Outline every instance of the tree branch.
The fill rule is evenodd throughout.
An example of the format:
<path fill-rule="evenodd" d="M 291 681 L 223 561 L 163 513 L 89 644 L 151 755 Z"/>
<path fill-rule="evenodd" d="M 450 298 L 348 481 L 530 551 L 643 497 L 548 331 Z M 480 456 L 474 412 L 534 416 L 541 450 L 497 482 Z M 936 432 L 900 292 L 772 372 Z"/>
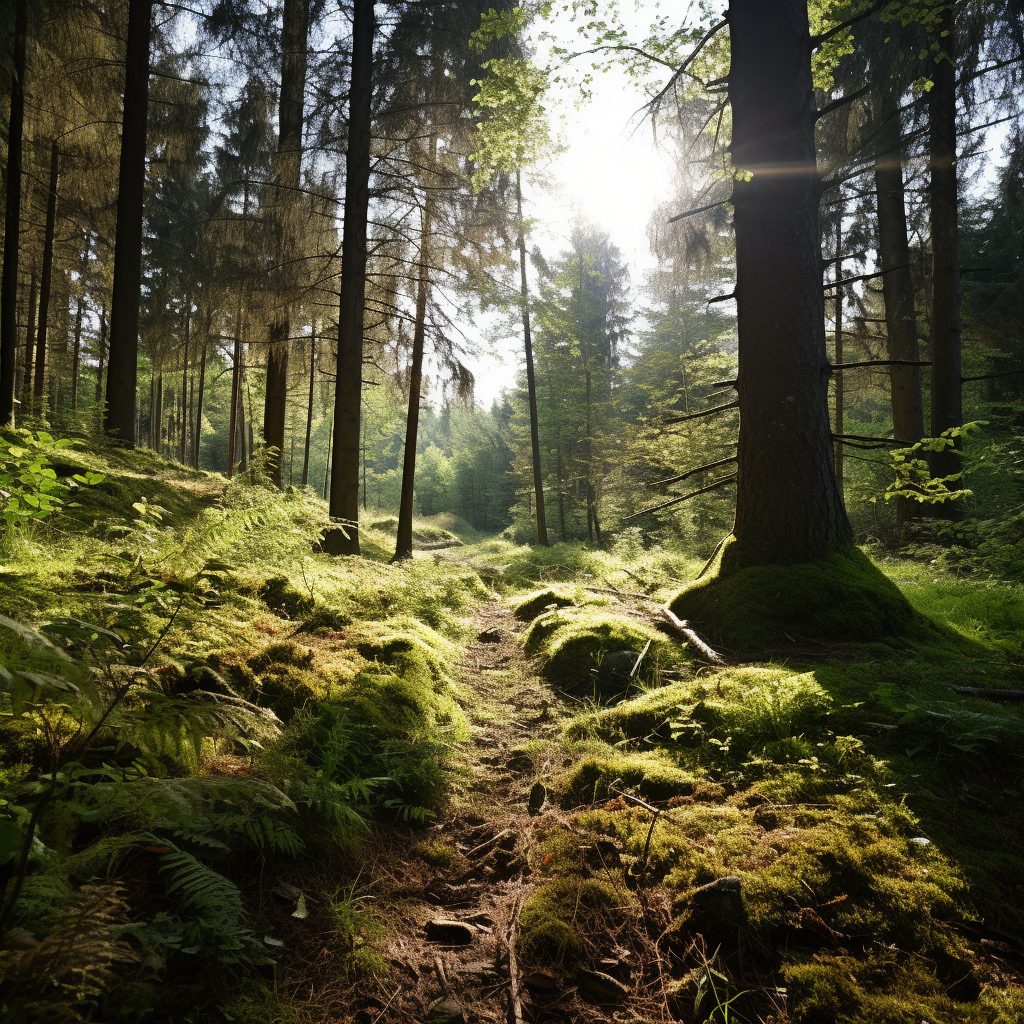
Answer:
<path fill-rule="evenodd" d="M 829 365 L 829 372 L 854 368 L 877 366 L 897 365 L 908 366 L 932 366 L 931 361 L 920 361 L 896 359 L 877 360 L 868 360 Z"/>
<path fill-rule="evenodd" d="M 736 481 L 737 473 L 721 478 L 706 486 L 673 498 L 667 501 L 624 517 L 623 523 L 641 516 L 668 508 L 694 497 Z"/>
<path fill-rule="evenodd" d="M 965 377 L 961 377 L 961 383 L 984 380 L 994 379 L 1017 374 L 1024 373 L 1024 368 L 1005 371 L 983 375 Z"/>
<path fill-rule="evenodd" d="M 706 32 L 696 45 L 692 52 L 672 75 L 667 83 L 647 105 L 647 110 L 654 110 L 660 102 L 682 75 L 686 74 L 688 68 L 696 58 L 704 47 L 720 30 L 728 25 L 728 19 L 723 19 Z"/>
<path fill-rule="evenodd" d="M 663 421 L 663 425 L 671 425 L 712 415 L 721 411 L 739 406 L 739 400 L 727 403 L 694 413 L 668 419 Z"/>
<path fill-rule="evenodd" d="M 651 487 L 663 486 L 682 481 L 696 474 L 716 468 L 736 461 L 738 456 L 734 455 L 699 467 L 675 476 L 654 482 L 649 485 Z"/>
<path fill-rule="evenodd" d="M 836 25 L 817 36 L 811 37 L 811 45 L 814 50 L 845 29 L 871 16 L 881 9 L 884 4 L 885 0 L 877 0 L 869 8 Z"/>
<path fill-rule="evenodd" d="M 872 85 L 868 84 L 850 94 L 849 94 L 832 101 L 818 111 L 815 116 L 816 121 L 824 117 L 828 114 L 843 106 L 860 98 L 870 91 Z"/>
<path fill-rule="evenodd" d="M 729 199 L 724 199 L 717 202 L 704 205 L 683 212 L 668 219 L 667 223 L 671 224 L 681 220 L 718 207 L 724 205 L 730 201 Z"/>
<path fill-rule="evenodd" d="M 827 282 L 823 284 L 823 289 L 826 290 L 844 285 L 872 279 L 883 276 L 889 273 L 909 267 L 909 263 L 870 274 L 862 275 L 831 282 Z"/>

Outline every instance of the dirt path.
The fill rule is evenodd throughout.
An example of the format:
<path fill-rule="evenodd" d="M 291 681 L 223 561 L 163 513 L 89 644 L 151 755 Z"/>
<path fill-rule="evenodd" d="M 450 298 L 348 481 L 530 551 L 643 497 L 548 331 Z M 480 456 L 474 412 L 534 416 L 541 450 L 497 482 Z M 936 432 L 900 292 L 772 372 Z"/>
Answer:
<path fill-rule="evenodd" d="M 518 744 L 556 734 L 560 704 L 545 683 L 532 673 L 516 636 L 522 627 L 506 606 L 492 602 L 479 608 L 473 622 L 475 638 L 468 646 L 460 668 L 460 696 L 471 722 L 471 741 L 457 754 L 456 775 L 458 791 L 445 818 L 410 844 L 406 851 L 393 850 L 377 861 L 376 912 L 389 932 L 386 946 L 391 972 L 381 989 L 388 994 L 361 1008 L 355 1019 L 379 1024 L 410 1021 L 455 1024 L 459 1021 L 508 1021 L 514 964 L 509 959 L 510 939 L 521 903 L 531 889 L 528 859 L 534 830 L 552 811 L 539 808 L 539 789 L 535 794 L 532 814 L 530 766 L 514 750 Z"/>

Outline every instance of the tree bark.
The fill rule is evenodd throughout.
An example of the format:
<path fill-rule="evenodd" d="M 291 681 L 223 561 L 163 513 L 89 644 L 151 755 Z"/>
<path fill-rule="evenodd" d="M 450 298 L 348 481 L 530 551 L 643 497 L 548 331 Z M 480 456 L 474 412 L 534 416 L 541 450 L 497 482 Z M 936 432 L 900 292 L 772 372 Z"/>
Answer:
<path fill-rule="evenodd" d="M 339 305 L 338 351 L 333 432 L 333 449 L 329 508 L 331 517 L 344 522 L 345 532 L 339 529 L 329 530 L 324 539 L 324 549 L 333 554 L 359 554 L 358 526 L 360 415 L 367 246 L 367 219 L 369 195 L 372 68 L 374 29 L 373 0 L 354 0 L 350 97 L 349 139 L 346 157 L 346 182 L 342 255 L 342 278 Z"/>
<path fill-rule="evenodd" d="M 516 167 L 517 231 L 520 268 L 520 297 L 522 314 L 530 423 L 534 489 L 537 524 L 537 543 L 542 546 L 549 546 L 546 522 L 539 434 L 539 423 L 530 317 L 522 202 L 520 169 Z"/>
<path fill-rule="evenodd" d="M 835 328 L 834 341 L 836 365 L 841 365 L 844 361 L 843 330 L 843 291 L 841 286 L 835 288 Z M 845 386 L 843 372 L 835 374 L 835 435 L 844 434 Z M 837 281 L 842 279 L 842 223 L 845 212 L 845 204 L 840 193 L 840 201 L 837 207 L 835 268 L 834 273 Z M 843 497 L 844 485 L 844 445 L 838 441 L 833 444 L 835 472 L 839 494 Z"/>
<path fill-rule="evenodd" d="M 285 283 L 292 278 L 293 272 L 289 265 L 295 249 L 295 217 L 297 189 L 301 186 L 301 164 L 304 96 L 306 83 L 309 0 L 285 0 L 282 27 L 282 69 L 279 105 L 279 134 L 274 201 L 275 205 L 277 274 Z M 284 444 L 287 402 L 287 381 L 290 350 L 290 323 L 289 296 L 285 294 L 270 326 L 264 416 L 264 440 L 268 448 L 277 448 L 277 455 L 269 460 L 272 483 L 282 487 L 281 467 Z M 286 283 L 283 292 L 290 291 Z"/>
<path fill-rule="evenodd" d="M 98 358 L 95 394 L 95 401 L 98 408 L 101 404 L 103 395 L 103 373 L 106 354 L 107 310 L 105 305 L 101 309 L 100 322 L 100 331 L 98 343 Z"/>
<path fill-rule="evenodd" d="M 740 418 L 736 517 L 733 543 L 724 548 L 720 571 L 724 575 L 749 566 L 798 563 L 816 560 L 852 542 L 852 532 L 837 485 L 831 445 L 828 399 L 829 360 L 826 354 L 818 205 L 821 183 L 816 164 L 810 41 L 806 0 L 730 0 L 729 14 L 732 59 L 728 85 L 733 115 L 732 158 L 738 173 L 733 196 L 736 241 Z"/>
<path fill-rule="evenodd" d="M 39 308 L 34 371 L 34 394 L 37 411 L 42 412 L 42 398 L 44 394 L 47 356 L 47 342 L 50 300 L 52 289 L 52 270 L 59 163 L 58 143 L 54 140 L 51 147 L 51 158 L 44 237 L 43 259 L 41 275 Z"/>
<path fill-rule="evenodd" d="M 429 286 L 428 251 L 432 214 L 432 199 L 428 196 L 425 201 L 421 223 L 420 256 L 418 274 L 416 308 L 410 375 L 407 424 L 403 457 L 403 473 L 395 552 L 392 561 L 395 562 L 412 557 L 412 528 L 416 454 L 422 383 L 422 367 L 424 351 L 426 305 Z"/>
<path fill-rule="evenodd" d="M 27 318 L 23 374 L 21 385 L 21 397 L 23 408 L 23 415 L 31 405 L 33 390 L 33 382 L 32 378 L 34 349 L 35 345 L 37 316 L 38 284 L 35 268 L 33 267 L 30 280 L 30 288 Z"/>
<path fill-rule="evenodd" d="M 136 401 L 143 230 L 143 216 L 146 163 L 151 22 L 152 0 L 130 0 L 127 37 L 126 66 L 118 192 L 104 430 L 129 447 L 136 447 Z"/>
<path fill-rule="evenodd" d="M 0 425 L 7 426 L 13 420 L 15 392 L 15 372 L 17 345 L 17 300 L 20 242 L 24 118 L 28 0 L 18 0 L 15 12 L 15 29 L 8 137 L 3 267 L 0 276 Z"/>
<path fill-rule="evenodd" d="M 955 79 L 956 43 L 953 7 L 950 3 L 943 11 L 940 29 L 944 34 L 946 54 L 935 66 L 933 87 L 929 93 L 930 177 L 930 214 L 933 263 L 931 353 L 931 436 L 938 437 L 943 431 L 962 425 L 961 309 L 956 132 L 956 83 Z M 930 469 L 933 478 L 950 476 L 962 472 L 962 449 L 958 438 L 956 445 L 931 454 Z M 933 506 L 936 515 L 955 519 L 960 513 L 959 502 L 946 501 Z"/>
<path fill-rule="evenodd" d="M 74 333 L 71 380 L 72 393 L 71 398 L 71 410 L 78 411 L 79 380 L 81 347 L 81 335 L 85 296 L 85 273 L 88 263 L 91 237 L 86 232 L 85 241 L 85 247 L 82 254 L 79 279 L 79 293 L 77 299 Z"/>
<path fill-rule="evenodd" d="M 913 280 L 910 264 L 903 171 L 904 151 L 900 118 L 897 105 L 887 97 L 881 113 L 880 137 L 883 150 L 875 162 L 874 173 L 876 192 L 879 250 L 879 270 L 883 271 L 882 284 L 887 334 L 887 359 L 920 362 Z M 889 369 L 893 428 L 893 436 L 915 442 L 924 437 L 924 420 L 921 367 L 893 364 Z M 897 498 L 897 521 L 902 524 L 912 517 L 915 502 L 905 498 Z"/>
<path fill-rule="evenodd" d="M 202 424 L 206 367 L 209 338 L 210 317 L 207 315 L 207 328 L 203 336 L 200 360 L 199 376 L 197 388 L 195 417 L 194 421 L 193 450 L 193 466 L 196 470 L 200 469 L 200 454 L 202 431 Z"/>
<path fill-rule="evenodd" d="M 186 450 L 189 419 L 187 415 L 188 374 L 191 335 L 191 297 L 186 299 L 186 312 L 184 346 L 182 360 L 181 387 L 179 409 L 180 433 L 178 439 L 178 461 L 184 465 L 186 461 Z"/>
<path fill-rule="evenodd" d="M 232 479 L 235 461 L 235 452 L 240 392 L 240 348 L 241 326 L 241 308 L 240 302 L 235 320 L 235 335 L 234 339 L 228 440 L 227 467 L 226 473 L 228 480 Z"/>
<path fill-rule="evenodd" d="M 314 400 L 316 356 L 316 324 L 315 319 L 312 327 L 310 345 L 310 368 L 307 413 L 301 486 L 305 488 L 308 484 L 312 423 Z"/>

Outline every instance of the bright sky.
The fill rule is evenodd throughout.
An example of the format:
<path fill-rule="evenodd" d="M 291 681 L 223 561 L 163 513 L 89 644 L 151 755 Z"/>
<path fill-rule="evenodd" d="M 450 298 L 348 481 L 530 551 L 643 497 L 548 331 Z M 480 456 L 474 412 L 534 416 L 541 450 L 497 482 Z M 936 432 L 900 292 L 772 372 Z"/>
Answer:
<path fill-rule="evenodd" d="M 564 87 L 552 93 L 554 112 L 563 116 L 551 129 L 560 134 L 565 147 L 540 169 L 548 186 L 524 178 L 524 212 L 535 224 L 527 245 L 539 247 L 547 256 L 555 256 L 568 247 L 568 238 L 578 214 L 606 230 L 620 250 L 636 287 L 642 284 L 644 272 L 654 265 L 647 241 L 647 226 L 654 206 L 668 193 L 671 170 L 667 156 L 655 147 L 650 122 L 635 114 L 645 101 L 640 89 L 622 72 L 615 68 L 595 77 L 590 101 L 575 109 L 576 94 Z M 511 386 L 521 358 L 521 337 L 506 344 L 504 359 L 484 358 L 473 367 L 477 380 L 475 392 L 478 403 L 488 407 L 501 391 Z"/>

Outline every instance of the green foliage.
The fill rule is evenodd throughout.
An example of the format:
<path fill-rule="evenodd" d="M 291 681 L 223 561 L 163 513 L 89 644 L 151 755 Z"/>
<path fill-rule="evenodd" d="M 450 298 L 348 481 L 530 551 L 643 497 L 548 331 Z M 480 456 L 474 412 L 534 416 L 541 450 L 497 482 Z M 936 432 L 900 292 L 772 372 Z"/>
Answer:
<path fill-rule="evenodd" d="M 922 504 L 939 504 L 971 496 L 972 491 L 964 488 L 954 489 L 950 487 L 964 478 L 963 472 L 944 477 L 931 477 L 928 461 L 921 456 L 926 452 L 940 452 L 957 445 L 960 439 L 980 430 L 984 423 L 973 422 L 946 430 L 938 438 L 925 438 L 910 448 L 894 450 L 890 456 L 895 479 L 886 490 L 884 496 L 886 501 L 896 498 L 907 498 Z"/>

